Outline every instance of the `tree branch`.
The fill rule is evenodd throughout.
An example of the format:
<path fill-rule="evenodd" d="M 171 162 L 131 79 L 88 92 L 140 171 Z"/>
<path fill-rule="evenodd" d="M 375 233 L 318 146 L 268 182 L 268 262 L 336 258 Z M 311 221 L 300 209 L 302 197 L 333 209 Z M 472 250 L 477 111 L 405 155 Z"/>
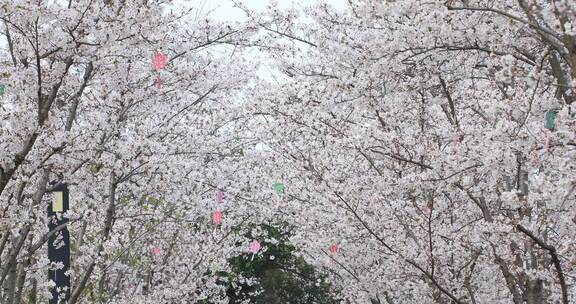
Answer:
<path fill-rule="evenodd" d="M 91 78 L 93 71 L 93 66 L 92 62 L 89 62 L 86 67 L 83 78 L 83 82 L 77 92 L 70 98 L 73 102 L 69 112 L 65 128 L 66 131 L 70 131 L 74 121 L 79 103 L 84 90 L 86 87 L 90 78 Z"/>
<path fill-rule="evenodd" d="M 414 261 L 410 259 L 404 257 L 397 251 L 392 248 L 384 239 L 374 232 L 371 228 L 357 213 L 348 203 L 347 201 L 343 199 L 341 195 L 334 191 L 334 193 L 339 199 L 348 209 L 366 230 L 382 244 L 388 250 L 402 258 L 403 260 L 417 269 L 422 273 L 443 293 L 451 299 L 457 304 L 464 304 L 464 303 L 439 283 L 432 274 L 423 268 Z"/>
<path fill-rule="evenodd" d="M 448 101 L 451 113 L 452 119 L 458 130 L 460 130 L 459 122 L 456 114 L 454 102 L 450 93 L 448 90 L 446 83 L 443 78 L 439 75 L 438 77 L 444 93 Z"/>
<path fill-rule="evenodd" d="M 17 62 L 16 58 L 14 54 L 14 45 L 11 36 L 9 27 L 7 22 L 5 19 L 6 36 L 9 50 L 13 64 L 16 68 L 17 64 Z"/>
<path fill-rule="evenodd" d="M 389 153 L 387 153 L 372 149 L 369 150 L 372 151 L 372 152 L 387 156 L 397 160 L 405 162 L 414 164 L 426 169 L 432 169 L 434 168 L 430 166 L 421 162 L 416 161 L 409 159 L 404 158 L 404 157 Z"/>
<path fill-rule="evenodd" d="M 557 252 L 555 247 L 546 243 L 535 235 L 529 230 L 521 225 L 522 224 L 517 224 L 516 227 L 517 229 L 529 237 L 537 244 L 542 248 L 548 251 L 552 259 L 552 261 L 556 269 L 557 274 L 562 292 L 562 304 L 568 304 L 568 290 L 566 284 L 565 278 Z"/>
<path fill-rule="evenodd" d="M 539 26 L 519 17 L 497 9 L 491 8 L 469 7 L 461 7 L 447 6 L 447 10 L 460 10 L 477 11 L 490 12 L 498 14 L 509 18 L 518 22 L 522 23 L 539 32 L 547 34 L 553 37 L 559 41 L 562 41 L 561 37 L 556 33 L 552 31 L 545 28 Z M 560 44 L 555 44 L 555 47 L 560 47 Z"/>

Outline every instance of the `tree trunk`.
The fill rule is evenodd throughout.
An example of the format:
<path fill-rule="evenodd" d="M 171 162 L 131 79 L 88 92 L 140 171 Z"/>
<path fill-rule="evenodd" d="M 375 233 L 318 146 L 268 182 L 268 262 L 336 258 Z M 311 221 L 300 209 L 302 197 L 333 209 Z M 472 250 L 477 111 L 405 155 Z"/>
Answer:
<path fill-rule="evenodd" d="M 534 280 L 528 280 L 525 285 L 524 300 L 526 304 L 540 304 L 547 303 L 546 298 L 544 291 L 543 281 L 539 279 Z"/>
<path fill-rule="evenodd" d="M 8 302 L 10 304 L 19 304 L 21 300 L 23 292 L 24 292 L 24 285 L 27 273 L 27 269 L 30 264 L 31 259 L 30 252 L 32 245 L 33 239 L 32 235 L 29 235 L 28 239 L 29 237 L 28 253 L 20 265 L 18 273 L 17 290 L 16 294 L 12 303 Z"/>
<path fill-rule="evenodd" d="M 4 293 L 5 301 L 4 299 L 3 303 L 13 303 L 14 298 L 15 294 L 17 275 L 17 268 L 18 264 L 13 262 L 10 266 L 5 284 Z"/>

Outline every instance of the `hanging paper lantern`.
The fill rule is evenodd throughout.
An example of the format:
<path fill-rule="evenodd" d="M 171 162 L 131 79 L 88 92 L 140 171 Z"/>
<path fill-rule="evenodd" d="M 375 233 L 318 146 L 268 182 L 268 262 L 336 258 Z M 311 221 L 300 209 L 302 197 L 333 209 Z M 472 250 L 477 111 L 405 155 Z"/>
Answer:
<path fill-rule="evenodd" d="M 167 57 L 163 54 L 160 52 L 156 52 L 154 56 L 153 57 L 152 62 L 153 68 L 157 71 L 164 68 L 166 64 L 167 60 Z"/>
<path fill-rule="evenodd" d="M 152 249 L 152 253 L 156 256 L 160 255 L 161 251 L 160 247 L 155 247 Z"/>
<path fill-rule="evenodd" d="M 221 224 L 222 218 L 222 213 L 219 211 L 217 211 L 212 213 L 212 220 L 213 224 L 217 225 Z"/>
<path fill-rule="evenodd" d="M 336 253 L 338 250 L 338 248 L 336 244 L 332 244 L 329 248 L 329 251 L 332 253 Z"/>
<path fill-rule="evenodd" d="M 555 115 L 554 111 L 550 110 L 546 112 L 546 128 L 550 130 L 552 130 L 554 129 L 555 121 Z"/>
<path fill-rule="evenodd" d="M 217 193 L 216 191 L 216 203 L 218 203 L 218 204 L 222 202 L 224 197 L 224 193 L 222 191 L 218 191 Z"/>
<path fill-rule="evenodd" d="M 249 251 L 254 254 L 258 253 L 260 251 L 261 247 L 260 243 L 256 240 L 253 240 L 249 245 Z"/>
<path fill-rule="evenodd" d="M 275 190 L 278 195 L 280 195 L 284 193 L 284 185 L 281 183 L 274 183 L 272 186 L 274 190 Z"/>

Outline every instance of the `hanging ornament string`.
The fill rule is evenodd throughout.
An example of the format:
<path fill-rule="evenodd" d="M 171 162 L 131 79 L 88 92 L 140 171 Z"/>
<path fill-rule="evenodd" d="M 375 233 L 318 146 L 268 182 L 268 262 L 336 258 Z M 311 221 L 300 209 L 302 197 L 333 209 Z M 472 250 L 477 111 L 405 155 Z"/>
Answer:
<path fill-rule="evenodd" d="M 167 57 L 159 51 L 154 54 L 154 55 L 152 59 L 152 65 L 153 69 L 157 72 L 157 77 L 155 82 L 157 89 L 161 89 L 160 70 L 161 70 L 165 68 L 167 61 Z"/>
<path fill-rule="evenodd" d="M 548 152 L 549 151 L 550 141 L 551 140 L 550 137 L 550 131 L 546 131 L 546 133 L 544 143 L 544 148 L 545 152 Z"/>

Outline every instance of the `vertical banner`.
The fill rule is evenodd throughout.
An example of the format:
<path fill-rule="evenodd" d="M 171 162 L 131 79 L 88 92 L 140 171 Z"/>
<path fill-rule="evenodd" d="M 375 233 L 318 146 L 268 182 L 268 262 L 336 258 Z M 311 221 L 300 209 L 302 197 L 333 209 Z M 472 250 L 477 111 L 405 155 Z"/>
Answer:
<path fill-rule="evenodd" d="M 48 257 L 50 262 L 49 275 L 49 279 L 55 283 L 55 286 L 51 289 L 52 299 L 50 299 L 49 304 L 66 304 L 70 296 L 70 278 L 67 272 L 70 267 L 70 241 L 68 228 L 64 226 L 65 227 L 61 228 L 48 239 Z M 69 192 L 66 184 L 57 184 L 51 191 L 53 195 L 52 200 L 48 206 L 47 214 L 49 222 L 48 225 L 50 232 L 54 231 L 58 227 L 68 222 L 68 219 L 64 217 L 64 213 L 69 210 Z"/>

